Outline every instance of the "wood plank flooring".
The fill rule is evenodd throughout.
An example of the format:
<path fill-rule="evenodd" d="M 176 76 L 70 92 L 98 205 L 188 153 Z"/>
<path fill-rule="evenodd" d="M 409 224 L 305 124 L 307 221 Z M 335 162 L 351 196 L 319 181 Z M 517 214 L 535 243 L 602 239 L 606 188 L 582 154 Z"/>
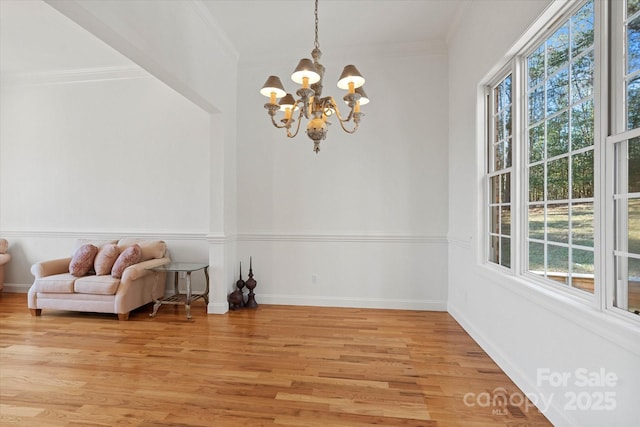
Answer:
<path fill-rule="evenodd" d="M 149 318 L 150 306 L 132 312 L 129 321 L 118 321 L 115 315 L 44 310 L 41 318 L 29 316 L 25 294 L 0 293 L 0 426 L 362 426 L 371 425 L 404 426 L 544 426 L 551 425 L 536 408 L 523 405 L 487 406 L 477 395 L 494 396 L 498 393 L 523 396 L 514 384 L 447 313 L 430 312 L 261 305 L 257 310 L 242 310 L 222 315 L 207 315 L 202 300 L 192 306 L 193 321 L 187 321 L 183 307 L 162 306 L 155 318 Z"/>

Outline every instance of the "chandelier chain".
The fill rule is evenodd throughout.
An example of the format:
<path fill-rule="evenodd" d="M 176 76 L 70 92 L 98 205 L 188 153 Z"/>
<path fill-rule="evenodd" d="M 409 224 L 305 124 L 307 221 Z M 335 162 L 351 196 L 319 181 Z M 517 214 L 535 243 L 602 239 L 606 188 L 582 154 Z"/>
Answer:
<path fill-rule="evenodd" d="M 315 0 L 315 38 L 314 47 L 317 49 L 319 49 L 318 35 L 318 0 Z"/>

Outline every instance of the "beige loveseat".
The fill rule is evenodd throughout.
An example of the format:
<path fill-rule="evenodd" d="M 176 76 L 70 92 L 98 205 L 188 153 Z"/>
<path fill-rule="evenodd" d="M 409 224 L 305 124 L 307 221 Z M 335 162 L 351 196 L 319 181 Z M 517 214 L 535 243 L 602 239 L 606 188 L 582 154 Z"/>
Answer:
<path fill-rule="evenodd" d="M 130 311 L 163 296 L 166 273 L 150 271 L 148 268 L 168 263 L 170 259 L 166 256 L 166 242 L 127 238 L 116 241 L 90 241 L 82 239 L 76 242 L 74 256 L 36 263 L 30 268 L 35 280 L 28 293 L 28 307 L 34 316 L 40 316 L 42 309 L 49 309 L 118 314 L 119 320 L 127 320 Z M 117 274 L 111 271 L 98 275 L 91 271 L 79 277 L 70 273 L 70 264 L 77 261 L 78 250 L 82 247 L 93 246 L 100 250 L 109 249 L 117 256 L 135 249 L 140 256 L 134 264 L 127 267 Z M 95 257 L 96 267 L 100 255 Z M 78 274 L 72 264 L 71 270 Z M 101 263 L 100 270 L 105 270 Z M 129 248 L 134 245 L 138 247 Z"/>
<path fill-rule="evenodd" d="M 4 274 L 5 264 L 7 264 L 11 258 L 10 254 L 6 253 L 8 247 L 8 243 L 6 239 L 0 238 L 0 292 L 4 286 Z"/>

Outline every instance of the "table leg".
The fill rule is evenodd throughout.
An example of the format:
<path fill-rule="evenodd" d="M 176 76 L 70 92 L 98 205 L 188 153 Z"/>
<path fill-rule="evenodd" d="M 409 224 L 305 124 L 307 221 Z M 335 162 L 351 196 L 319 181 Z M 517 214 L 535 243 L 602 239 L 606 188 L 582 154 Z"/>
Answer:
<path fill-rule="evenodd" d="M 203 293 L 203 297 L 207 305 L 209 302 L 209 297 L 208 299 L 209 291 L 209 280 L 208 267 L 204 267 L 204 272 L 206 280 L 206 289 L 204 295 Z"/>
<path fill-rule="evenodd" d="M 150 317 L 155 317 L 155 314 L 156 316 L 158 310 L 162 303 L 161 300 L 156 300 L 156 301 L 154 304 L 153 311 L 150 315 Z"/>
<path fill-rule="evenodd" d="M 176 272 L 174 274 L 174 294 L 177 295 L 179 294 L 179 274 L 180 273 Z"/>
<path fill-rule="evenodd" d="M 188 321 L 189 320 L 191 319 L 191 293 L 192 295 L 191 286 L 191 272 L 187 270 L 186 275 L 186 292 L 185 309 Z"/>

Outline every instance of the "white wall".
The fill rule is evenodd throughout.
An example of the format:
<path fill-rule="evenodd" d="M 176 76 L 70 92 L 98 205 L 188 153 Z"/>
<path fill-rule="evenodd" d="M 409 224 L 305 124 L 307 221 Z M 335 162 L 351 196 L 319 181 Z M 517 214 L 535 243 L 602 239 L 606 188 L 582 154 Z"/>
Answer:
<path fill-rule="evenodd" d="M 127 57 L 209 114 L 207 143 L 208 149 L 200 152 L 203 160 L 208 162 L 208 189 L 200 196 L 209 200 L 207 217 L 208 223 L 205 239 L 207 243 L 213 291 L 208 311 L 214 313 L 224 313 L 227 309 L 226 295 L 233 285 L 232 267 L 236 264 L 236 147 L 236 100 L 237 54 L 205 7 L 200 2 L 153 2 L 153 7 L 145 0 L 131 0 L 124 2 L 111 2 L 87 0 L 48 0 L 48 4 Z"/>
<path fill-rule="evenodd" d="M 450 84 L 449 233 L 449 311 L 519 386 L 524 391 L 540 402 L 544 398 L 552 401 L 545 413 L 555 425 L 578 426 L 625 426 L 640 425 L 640 412 L 637 405 L 640 392 L 640 353 L 638 349 L 638 330 L 579 304 L 544 292 L 523 282 L 479 265 L 482 213 L 479 202 L 483 169 L 482 150 L 482 135 L 475 133 L 478 114 L 478 86 L 491 68 L 502 60 L 509 49 L 550 2 L 544 1 L 485 1 L 469 3 L 461 18 L 459 29 L 451 42 L 449 60 Z M 594 400 L 593 392 L 614 392 L 615 411 L 570 410 L 570 393 Z M 582 368 L 591 373 L 599 373 L 601 368 L 619 378 L 613 387 L 587 387 L 576 385 L 576 370 Z M 566 387 L 554 387 L 547 381 L 539 381 L 538 372 L 545 369 L 555 373 L 568 373 L 572 376 Z M 487 391 L 469 389 L 472 394 Z"/>
<path fill-rule="evenodd" d="M 126 79 L 121 73 L 118 79 L 105 80 L 101 73 L 96 81 L 88 72 L 78 73 L 76 82 L 71 81 L 68 72 L 65 83 L 29 81 L 3 81 L 0 111 L 0 228 L 11 243 L 12 261 L 7 270 L 7 282 L 20 285 L 30 283 L 29 265 L 47 258 L 67 256 L 73 247 L 67 239 L 97 234 L 116 238 L 127 235 L 152 236 L 192 241 L 185 253 L 177 247 L 170 248 L 176 258 L 194 256 L 203 261 L 208 259 L 205 239 L 209 224 L 209 114 L 153 77 L 132 66 Z M 55 244 L 43 243 L 54 239 Z"/>
<path fill-rule="evenodd" d="M 238 256 L 246 264 L 252 255 L 259 287 L 256 291 L 261 301 L 273 303 L 428 309 L 444 309 L 446 302 L 447 154 L 447 58 L 444 47 L 424 46 L 420 48 L 401 46 L 392 51 L 381 48 L 375 53 L 325 52 L 321 61 L 326 68 L 323 96 L 333 95 L 343 105 L 344 92 L 336 87 L 336 80 L 345 64 L 354 63 L 367 79 L 365 88 L 372 102 L 361 109 L 366 114 L 356 135 L 345 134 L 335 119 L 318 155 L 312 151 L 313 143 L 305 134 L 306 119 L 297 138 L 287 139 L 283 131 L 273 127 L 264 108 L 246 108 L 238 127 Z M 289 55 L 261 63 L 240 63 L 238 100 L 241 105 L 261 106 L 268 100 L 258 92 L 268 75 L 277 73 L 289 91 L 295 92 L 296 87 L 289 77 L 299 58 Z"/>

